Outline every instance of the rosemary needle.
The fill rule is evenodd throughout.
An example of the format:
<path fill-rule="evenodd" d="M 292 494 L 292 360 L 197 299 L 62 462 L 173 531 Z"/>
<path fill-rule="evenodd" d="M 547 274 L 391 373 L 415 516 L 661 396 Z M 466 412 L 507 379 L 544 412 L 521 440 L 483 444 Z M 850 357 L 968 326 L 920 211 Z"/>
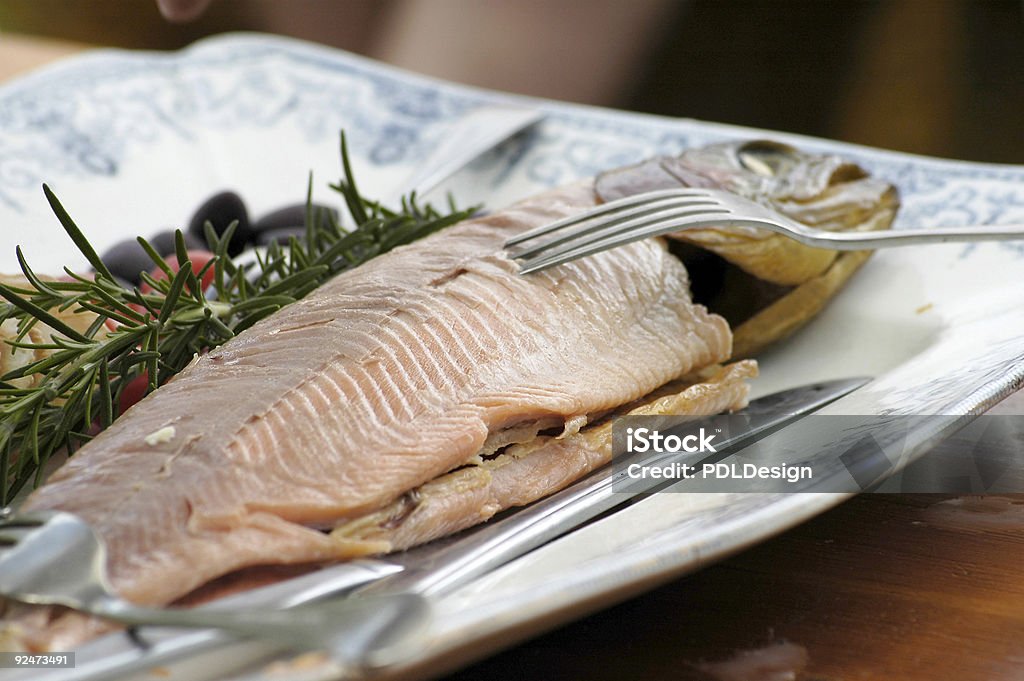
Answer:
<path fill-rule="evenodd" d="M 50 281 L 36 275 L 18 248 L 18 258 L 27 287 L 0 284 L 0 326 L 15 319 L 17 334 L 6 342 L 12 348 L 33 351 L 38 359 L 0 375 L 0 506 L 6 505 L 27 484 L 40 484 L 47 462 L 63 448 L 70 452 L 118 418 L 123 391 L 135 381 L 147 381 L 150 391 L 165 382 L 199 354 L 217 346 L 291 302 L 298 300 L 338 273 L 357 266 L 397 246 L 408 243 L 468 217 L 474 209 L 440 212 L 409 195 L 395 211 L 364 198 L 357 189 L 343 133 L 340 145 L 343 177 L 330 187 L 341 196 L 355 227 L 347 230 L 332 212 L 320 214 L 311 201 L 312 177 L 308 186 L 304 235 L 292 238 L 287 248 L 272 244 L 251 269 L 236 266 L 226 252 L 234 226 L 218 236 L 208 223 L 205 230 L 208 244 L 215 257 L 198 272 L 193 272 L 182 233 L 176 232 L 176 273 L 142 237 L 139 242 L 167 278 L 142 277 L 150 290 L 127 289 L 116 281 L 82 231 L 47 185 L 42 188 L 56 218 L 94 270 L 89 277 L 66 270 L 66 280 Z M 89 312 L 95 317 L 84 332 L 65 322 L 63 312 Z M 212 266 L 212 292 L 204 292 L 200 282 Z"/>

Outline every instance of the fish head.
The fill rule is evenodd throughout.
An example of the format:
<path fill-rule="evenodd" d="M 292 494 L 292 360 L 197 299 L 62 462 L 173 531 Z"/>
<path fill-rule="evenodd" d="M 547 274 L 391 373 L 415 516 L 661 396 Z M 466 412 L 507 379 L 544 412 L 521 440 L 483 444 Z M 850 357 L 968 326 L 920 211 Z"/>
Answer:
<path fill-rule="evenodd" d="M 687 150 L 677 157 L 661 160 L 662 168 L 685 184 L 703 179 L 706 185 L 727 190 L 749 199 L 761 202 L 797 221 L 823 229 L 837 231 L 875 229 L 888 227 L 898 207 L 898 195 L 894 186 L 871 175 L 860 165 L 837 155 L 809 153 L 776 141 L 759 139 L 745 142 L 728 142 Z"/>
<path fill-rule="evenodd" d="M 719 143 L 687 150 L 675 157 L 663 156 L 598 176 L 594 189 L 603 202 L 648 191 L 685 187 L 719 188 L 763 204 L 799 222 L 829 231 L 865 231 L 889 229 L 899 206 L 898 192 L 893 185 L 869 174 L 862 166 L 836 155 L 807 152 L 776 141 L 761 139 Z M 670 235 L 674 251 L 688 267 L 694 298 L 726 318 L 734 330 L 734 357 L 752 356 L 768 345 L 794 332 L 817 314 L 869 256 L 870 252 L 838 252 L 805 246 L 782 235 L 758 228 L 729 226 L 689 230 Z"/>
<path fill-rule="evenodd" d="M 748 141 L 720 143 L 687 150 L 675 157 L 658 157 L 633 166 L 604 173 L 597 178 L 595 188 L 601 200 L 608 201 L 648 191 L 683 187 L 704 187 L 725 190 L 763 204 L 799 222 L 830 231 L 863 231 L 889 228 L 899 204 L 898 193 L 893 185 L 871 175 L 860 165 L 836 155 L 809 153 L 780 142 L 760 139 Z M 764 230 L 734 227 L 715 231 L 722 235 L 741 234 L 744 241 L 760 238 L 767 241 L 785 239 Z M 698 238 L 693 242 L 711 245 L 716 241 Z M 799 283 L 795 281 L 779 281 L 775 283 Z M 676 238 L 688 238 L 680 233 Z"/>

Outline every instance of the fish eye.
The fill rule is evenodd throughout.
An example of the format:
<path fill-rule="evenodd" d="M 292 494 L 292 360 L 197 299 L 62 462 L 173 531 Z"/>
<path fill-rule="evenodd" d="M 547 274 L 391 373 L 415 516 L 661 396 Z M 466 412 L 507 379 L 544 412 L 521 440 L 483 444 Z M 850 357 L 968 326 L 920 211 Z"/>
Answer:
<path fill-rule="evenodd" d="M 756 174 L 766 177 L 775 177 L 782 174 L 796 163 L 797 150 L 783 144 L 765 140 L 758 140 L 743 144 L 737 149 L 736 153 L 739 163 L 746 169 Z"/>

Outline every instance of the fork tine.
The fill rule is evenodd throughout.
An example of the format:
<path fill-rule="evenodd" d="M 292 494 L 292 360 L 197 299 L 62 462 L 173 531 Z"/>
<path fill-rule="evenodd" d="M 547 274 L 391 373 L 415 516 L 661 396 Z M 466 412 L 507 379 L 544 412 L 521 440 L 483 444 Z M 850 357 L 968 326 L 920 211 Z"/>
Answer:
<path fill-rule="evenodd" d="M 0 531 L 0 547 L 7 547 L 16 545 L 20 543 L 28 532 L 6 532 Z"/>
<path fill-rule="evenodd" d="M 748 223 L 748 221 L 731 219 L 728 209 L 720 208 L 713 211 L 706 208 L 698 209 L 679 209 L 650 215 L 609 229 L 598 238 L 583 244 L 564 246 L 545 253 L 542 257 L 524 261 L 519 269 L 519 274 L 527 274 L 614 248 L 652 237 L 658 237 L 685 228 L 713 226 L 728 226 Z"/>
<path fill-rule="evenodd" d="M 520 274 L 524 275 L 545 269 L 632 242 L 677 231 L 685 227 L 707 225 L 727 225 L 731 222 L 729 209 L 716 206 L 696 208 L 687 206 L 662 211 L 620 224 L 604 224 L 595 237 L 581 244 L 569 244 L 547 251 L 540 257 L 524 261 L 521 265 Z M 687 221 L 687 218 L 700 218 Z"/>
<path fill-rule="evenodd" d="M 709 198 L 664 198 L 651 201 L 629 208 L 622 208 L 614 213 L 608 213 L 604 219 L 596 219 L 588 215 L 581 220 L 577 219 L 576 222 L 582 222 L 583 226 L 577 229 L 564 229 L 546 239 L 542 239 L 532 246 L 514 252 L 512 258 L 526 260 L 544 252 L 551 252 L 555 247 L 570 244 L 565 248 L 572 248 L 572 242 L 579 242 L 586 237 L 595 238 L 615 227 L 634 224 L 644 217 L 660 215 L 671 209 L 708 207 L 714 208 L 715 204 Z"/>
<path fill-rule="evenodd" d="M 49 514 L 26 514 L 0 518 L 0 547 L 7 547 L 18 544 L 28 535 L 44 525 Z"/>
<path fill-rule="evenodd" d="M 0 516 L 0 528 L 28 528 L 41 526 L 47 522 L 54 514 L 50 512 L 42 512 L 40 513 L 30 513 Z"/>
<path fill-rule="evenodd" d="M 680 197 L 703 197 L 707 194 L 700 189 L 688 188 L 660 190 L 629 196 L 602 204 L 583 213 L 556 221 L 512 237 L 505 242 L 504 247 L 508 248 L 545 235 L 564 229 L 573 225 L 661 199 Z"/>

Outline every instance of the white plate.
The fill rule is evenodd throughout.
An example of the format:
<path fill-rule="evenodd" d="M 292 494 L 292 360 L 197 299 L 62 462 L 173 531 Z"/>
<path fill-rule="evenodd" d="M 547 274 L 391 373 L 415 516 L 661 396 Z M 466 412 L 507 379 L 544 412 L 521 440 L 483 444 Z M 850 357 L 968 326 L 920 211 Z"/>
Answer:
<path fill-rule="evenodd" d="M 1024 222 L 1024 168 L 942 161 L 784 134 L 524 99 L 426 79 L 340 52 L 278 38 L 242 35 L 210 39 L 179 53 L 100 52 L 69 60 L 3 87 L 0 100 L 0 271 L 16 271 L 13 245 L 23 244 L 30 262 L 41 272 L 82 263 L 45 203 L 39 185 L 48 182 L 100 252 L 118 239 L 185 224 L 196 206 L 217 189 L 232 188 L 242 193 L 254 215 L 304 198 L 308 171 L 313 170 L 316 200 L 337 203 L 325 185 L 339 175 L 337 134 L 346 129 L 360 186 L 368 195 L 385 194 L 403 181 L 463 112 L 486 103 L 515 103 L 541 107 L 548 117 L 536 131 L 491 153 L 445 186 L 460 200 L 496 206 L 538 190 L 651 156 L 722 139 L 772 137 L 813 151 L 843 153 L 899 187 L 904 203 L 896 227 Z M 762 376 L 755 383 L 757 394 L 813 380 L 867 374 L 877 380 L 833 407 L 833 413 L 968 414 L 983 410 L 1018 386 L 1024 373 L 1024 244 L 945 246 L 879 252 L 818 319 L 793 338 L 761 358 Z M 658 495 L 522 558 L 439 603 L 432 646 L 405 671 L 413 674 L 449 668 L 632 594 L 783 531 L 841 501 L 836 495 Z M 232 666 L 239 658 L 224 656 L 203 663 L 208 675 Z M 323 666 L 304 672 L 311 678 L 332 677 L 336 671 Z M 194 668 L 169 670 L 180 678 L 198 679 Z"/>

